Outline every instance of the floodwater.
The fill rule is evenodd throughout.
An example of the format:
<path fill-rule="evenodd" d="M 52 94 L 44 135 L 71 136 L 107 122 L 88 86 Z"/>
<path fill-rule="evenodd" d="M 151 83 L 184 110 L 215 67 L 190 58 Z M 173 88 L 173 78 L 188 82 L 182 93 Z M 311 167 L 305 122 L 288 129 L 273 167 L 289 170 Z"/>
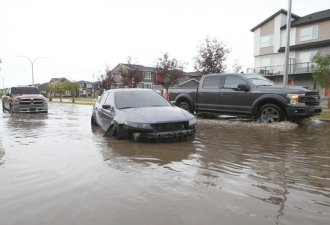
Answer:
<path fill-rule="evenodd" d="M 212 224 L 249 224 L 253 225 L 280 224 L 330 224 L 330 123 L 315 121 L 306 122 L 301 126 L 286 122 L 274 125 L 257 124 L 249 122 L 198 119 L 197 133 L 194 139 L 186 142 L 149 144 L 103 138 L 103 130 L 90 125 L 91 106 L 51 103 L 48 115 L 0 113 L 0 225 L 73 224 L 85 225 L 96 224 L 178 225 L 183 224 L 205 225 Z"/>

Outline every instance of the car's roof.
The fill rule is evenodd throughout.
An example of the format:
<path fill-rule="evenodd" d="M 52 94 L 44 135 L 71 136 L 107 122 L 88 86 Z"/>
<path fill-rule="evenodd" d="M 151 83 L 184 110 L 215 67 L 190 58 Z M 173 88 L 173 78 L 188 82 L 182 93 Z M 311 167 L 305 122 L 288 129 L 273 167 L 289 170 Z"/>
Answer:
<path fill-rule="evenodd" d="M 205 76 L 223 76 L 234 75 L 238 75 L 242 76 L 247 75 L 255 75 L 257 74 L 249 73 L 216 73 L 214 74 L 208 74 Z"/>
<path fill-rule="evenodd" d="M 105 91 L 106 92 L 110 92 L 110 91 L 118 93 L 123 92 L 155 92 L 155 91 L 150 89 L 136 88 L 122 88 L 118 89 L 113 89 Z"/>

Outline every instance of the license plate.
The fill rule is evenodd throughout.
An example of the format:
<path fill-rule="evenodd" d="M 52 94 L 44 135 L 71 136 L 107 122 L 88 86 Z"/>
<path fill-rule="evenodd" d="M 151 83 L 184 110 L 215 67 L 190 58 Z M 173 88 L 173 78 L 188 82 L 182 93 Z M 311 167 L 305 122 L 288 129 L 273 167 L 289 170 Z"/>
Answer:
<path fill-rule="evenodd" d="M 35 112 L 36 110 L 36 108 L 30 108 L 30 112 Z"/>

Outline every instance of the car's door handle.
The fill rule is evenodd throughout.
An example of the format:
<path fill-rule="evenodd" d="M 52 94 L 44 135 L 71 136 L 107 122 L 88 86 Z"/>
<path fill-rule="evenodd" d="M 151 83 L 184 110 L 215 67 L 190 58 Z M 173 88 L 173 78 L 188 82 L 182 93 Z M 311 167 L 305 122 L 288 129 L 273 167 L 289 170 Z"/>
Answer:
<path fill-rule="evenodd" d="M 226 96 L 228 94 L 224 93 L 220 93 L 220 96 Z"/>
<path fill-rule="evenodd" d="M 201 92 L 199 92 L 199 95 L 205 95 L 205 93 Z"/>

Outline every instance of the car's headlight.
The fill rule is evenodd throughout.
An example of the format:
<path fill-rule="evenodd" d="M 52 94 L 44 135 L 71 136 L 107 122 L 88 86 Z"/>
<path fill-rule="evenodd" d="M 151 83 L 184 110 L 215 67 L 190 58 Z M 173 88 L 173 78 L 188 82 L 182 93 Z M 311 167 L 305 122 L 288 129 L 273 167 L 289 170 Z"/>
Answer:
<path fill-rule="evenodd" d="M 45 98 L 43 98 L 43 103 L 47 103 L 47 99 Z"/>
<path fill-rule="evenodd" d="M 290 104 L 295 104 L 299 103 L 299 95 L 295 94 L 287 94 L 287 96 L 288 96 L 290 100 Z"/>
<path fill-rule="evenodd" d="M 195 125 L 197 122 L 196 118 L 192 118 L 194 119 L 189 120 L 189 126 Z"/>
<path fill-rule="evenodd" d="M 138 123 L 126 121 L 125 120 L 124 124 L 129 127 L 141 129 L 151 129 L 153 128 L 149 125 L 151 124 L 145 123 Z"/>

